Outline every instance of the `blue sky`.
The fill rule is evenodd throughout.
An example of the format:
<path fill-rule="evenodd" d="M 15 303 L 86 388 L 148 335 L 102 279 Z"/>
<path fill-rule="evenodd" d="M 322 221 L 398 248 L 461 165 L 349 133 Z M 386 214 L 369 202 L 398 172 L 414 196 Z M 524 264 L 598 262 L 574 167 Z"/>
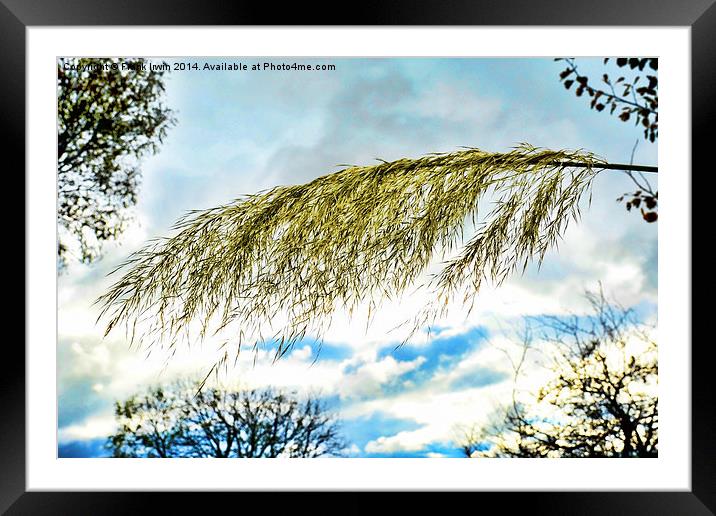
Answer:
<path fill-rule="evenodd" d="M 611 161 L 628 162 L 636 140 L 635 162 L 656 165 L 657 145 L 645 142 L 639 128 L 588 108 L 588 101 L 564 90 L 557 77 L 564 66 L 549 59 L 408 59 L 321 59 L 296 62 L 336 64 L 336 71 L 231 72 L 172 72 L 167 79 L 167 104 L 176 110 L 178 121 L 158 154 L 144 160 L 142 186 L 133 224 L 118 243 L 107 246 L 105 258 L 90 266 L 74 265 L 59 278 L 58 393 L 59 456 L 101 456 L 101 443 L 113 427 L 112 403 L 154 384 L 183 376 L 199 376 L 213 358 L 207 348 L 185 350 L 168 363 L 160 351 L 151 354 L 129 349 L 121 334 L 102 339 L 102 327 L 95 325 L 98 309 L 91 304 L 113 280 L 105 275 L 149 238 L 170 235 L 170 225 L 188 210 L 207 208 L 277 185 L 300 183 L 339 169 L 338 164 L 365 164 L 470 146 L 501 152 L 521 142 L 556 149 L 587 149 Z M 389 332 L 400 314 L 409 314 L 425 300 L 418 295 L 384 307 L 370 327 L 338 313 L 318 356 L 316 340 L 307 339 L 279 364 L 271 365 L 269 349 L 242 362 L 222 380 L 228 384 L 247 386 L 273 385 L 323 394 L 340 413 L 354 456 L 407 457 L 458 456 L 453 434 L 458 426 L 485 419 L 512 389 L 507 352 L 524 317 L 586 311 L 583 290 L 602 284 L 609 294 L 626 306 L 635 306 L 644 320 L 656 318 L 657 224 L 646 224 L 614 201 L 618 195 L 634 189 L 630 181 L 619 172 L 602 172 L 594 184 L 593 200 L 580 223 L 571 225 L 557 251 L 550 252 L 539 270 L 533 265 L 498 288 L 486 288 L 471 315 L 453 309 L 429 340 L 419 336 L 397 349 L 401 336 Z M 601 59 L 580 59 L 580 66 L 596 78 L 602 74 Z"/>

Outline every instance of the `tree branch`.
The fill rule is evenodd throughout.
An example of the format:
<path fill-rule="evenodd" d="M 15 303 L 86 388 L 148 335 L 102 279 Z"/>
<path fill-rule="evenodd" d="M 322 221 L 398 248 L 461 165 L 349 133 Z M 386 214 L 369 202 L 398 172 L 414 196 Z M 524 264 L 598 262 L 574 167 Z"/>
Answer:
<path fill-rule="evenodd" d="M 598 165 L 575 162 L 557 162 L 556 164 L 566 167 L 585 168 L 590 167 L 594 168 L 614 170 L 633 171 L 645 172 L 658 173 L 658 167 L 652 166 L 634 165 L 630 164 L 608 163 Z"/>

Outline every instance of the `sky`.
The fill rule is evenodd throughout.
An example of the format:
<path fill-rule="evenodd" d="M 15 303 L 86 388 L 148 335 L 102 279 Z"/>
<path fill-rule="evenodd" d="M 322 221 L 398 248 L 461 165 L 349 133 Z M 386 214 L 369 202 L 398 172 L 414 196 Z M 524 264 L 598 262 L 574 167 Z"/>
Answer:
<path fill-rule="evenodd" d="M 612 162 L 629 162 L 635 142 L 634 163 L 657 165 L 657 145 L 646 142 L 639 127 L 589 109 L 588 101 L 565 90 L 557 78 L 564 65 L 549 59 L 440 58 L 354 59 L 235 58 L 230 62 L 253 62 L 335 64 L 332 71 L 174 71 L 166 76 L 166 101 L 179 119 L 157 154 L 142 161 L 143 180 L 133 222 L 118 242 L 107 245 L 102 259 L 90 265 L 73 264 L 59 276 L 57 362 L 58 384 L 58 453 L 60 457 L 89 457 L 106 455 L 102 446 L 114 429 L 113 404 L 156 384 L 204 376 L 215 359 L 210 342 L 179 350 L 171 360 L 161 352 L 130 348 L 121 331 L 104 338 L 95 300 L 118 278 L 106 275 L 149 239 L 172 234 L 171 225 L 189 210 L 210 208 L 277 185 L 298 184 L 340 169 L 339 164 L 364 165 L 468 147 L 503 152 L 522 142 L 553 149 L 586 149 Z M 460 428 L 486 421 L 510 396 L 513 381 L 509 356 L 517 351 L 525 316 L 586 314 L 585 290 L 599 288 L 626 307 L 634 307 L 643 319 L 655 321 L 657 297 L 657 224 L 648 224 L 615 200 L 635 187 L 621 172 L 604 171 L 595 180 L 591 202 L 578 224 L 571 224 L 557 250 L 549 251 L 540 268 L 533 264 L 498 287 L 482 288 L 472 313 L 455 306 L 437 323 L 429 338 L 422 332 L 398 348 L 402 336 L 391 330 L 400 317 L 413 315 L 427 300 L 425 291 L 385 304 L 369 326 L 360 318 L 337 312 L 320 348 L 310 335 L 276 364 L 270 350 L 242 354 L 237 365 L 221 379 L 224 385 L 247 387 L 274 386 L 322 396 L 339 415 L 351 457 L 460 457 L 455 438 Z M 581 71 L 596 78 L 604 71 L 601 59 L 578 59 Z M 528 365 L 535 385 L 544 377 L 537 359 Z M 193 58 L 187 61 L 218 63 L 230 60 Z"/>

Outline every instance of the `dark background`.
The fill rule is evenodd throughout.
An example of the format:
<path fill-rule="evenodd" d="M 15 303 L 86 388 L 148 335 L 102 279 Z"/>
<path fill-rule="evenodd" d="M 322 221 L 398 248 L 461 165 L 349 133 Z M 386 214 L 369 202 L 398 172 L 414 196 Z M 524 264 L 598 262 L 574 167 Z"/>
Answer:
<path fill-rule="evenodd" d="M 692 235 L 712 236 L 709 189 L 701 184 L 714 170 L 711 148 L 713 144 L 714 96 L 716 89 L 716 9 L 713 0 L 604 0 L 597 2 L 558 0 L 365 1 L 358 3 L 325 3 L 318 9 L 300 1 L 281 5 L 270 2 L 157 0 L 0 0 L 0 69 L 17 71 L 0 78 L 0 140 L 5 186 L 6 241 L 13 243 L 4 254 L 9 266 L 5 284 L 20 275 L 14 271 L 27 262 L 24 249 L 25 229 L 18 224 L 20 209 L 11 207 L 10 199 L 24 199 L 25 181 L 24 142 L 25 124 L 25 27 L 45 25 L 488 25 L 692 26 L 692 175 L 687 171 L 675 171 L 691 182 L 697 174 L 700 195 L 692 199 Z M 7 333 L 2 357 L 4 366 L 0 381 L 0 405 L 5 412 L 0 420 L 0 511 L 16 515 L 73 514 L 140 514 L 160 509 L 161 513 L 205 513 L 226 505 L 233 513 L 254 508 L 270 513 L 305 508 L 313 512 L 364 513 L 376 510 L 376 502 L 384 504 L 387 494 L 365 493 L 340 493 L 340 501 L 324 493 L 25 493 L 25 349 Z M 714 433 L 714 390 L 710 377 L 712 373 L 710 339 L 691 338 L 694 342 L 672 343 L 692 352 L 692 493 L 649 492 L 645 493 L 442 493 L 440 497 L 427 493 L 405 493 L 398 495 L 401 512 L 435 501 L 456 511 L 531 511 L 539 514 L 660 515 L 688 515 L 713 514 L 716 509 L 716 437 Z M 694 330 L 704 326 L 697 314 L 712 303 L 706 297 L 702 303 L 692 299 Z M 33 272 L 24 265 L 25 277 Z M 708 257 L 692 253 L 692 258 Z M 321 504 L 312 508 L 314 499 Z"/>

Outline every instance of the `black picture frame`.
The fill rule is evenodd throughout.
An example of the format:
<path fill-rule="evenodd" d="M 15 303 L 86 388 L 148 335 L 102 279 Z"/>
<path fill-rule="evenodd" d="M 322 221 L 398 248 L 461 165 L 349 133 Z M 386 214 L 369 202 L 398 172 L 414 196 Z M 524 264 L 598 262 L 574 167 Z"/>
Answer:
<path fill-rule="evenodd" d="M 374 1 L 337 5 L 335 9 L 312 9 L 304 3 L 283 4 L 280 8 L 268 2 L 161 0 L 0 0 L 0 64 L 3 76 L 0 82 L 0 130 L 6 178 L 23 179 L 19 186 L 13 185 L 13 197 L 18 187 L 24 191 L 24 155 L 25 119 L 25 31 L 28 26 L 139 25 L 404 25 L 691 26 L 692 116 L 692 169 L 707 175 L 713 168 L 711 154 L 716 83 L 716 0 L 603 0 L 599 3 L 569 0 L 465 0 L 452 2 L 431 0 L 416 3 L 405 0 L 380 3 Z M 244 509 L 247 500 L 275 508 L 279 502 L 299 507 L 310 493 L 281 494 L 249 493 L 25 492 L 25 349 L 7 337 L 3 358 L 5 365 L 0 380 L 0 402 L 5 414 L 0 420 L 0 510 L 9 514 L 105 514 L 144 513 L 154 501 L 161 504 L 163 513 L 201 511 L 241 495 Z M 688 492 L 591 492 L 451 493 L 451 504 L 485 504 L 488 498 L 499 507 L 508 496 L 510 511 L 523 509 L 544 514 L 609 514 L 692 515 L 716 514 L 716 438 L 714 434 L 714 391 L 711 381 L 710 341 L 674 343 L 692 351 L 692 490 Z M 375 510 L 372 493 L 343 494 L 351 511 Z M 692 201 L 692 220 L 695 227 L 710 219 L 708 199 Z M 426 504 L 426 493 L 410 493 L 401 503 Z M 693 316 L 705 305 L 692 302 L 692 321 L 709 320 Z M 7 237 L 16 243 L 25 241 L 25 233 Z M 20 224 L 10 224 L 18 234 Z M 25 277 L 33 272 L 25 266 Z"/>

